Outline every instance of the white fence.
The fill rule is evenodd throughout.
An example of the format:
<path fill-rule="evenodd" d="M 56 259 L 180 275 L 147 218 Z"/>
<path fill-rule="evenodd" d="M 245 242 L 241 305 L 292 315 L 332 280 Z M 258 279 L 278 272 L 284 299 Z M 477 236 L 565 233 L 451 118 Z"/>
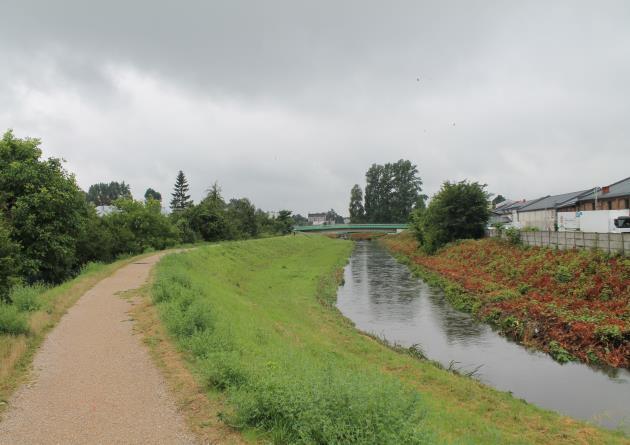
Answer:
<path fill-rule="evenodd" d="M 557 232 L 553 231 L 520 231 L 520 236 L 522 243 L 527 245 L 549 247 L 563 249 L 599 249 L 609 253 L 620 253 L 626 255 L 630 255 L 630 233 L 603 233 L 572 231 Z M 496 229 L 491 229 L 487 231 L 487 235 L 495 238 L 498 234 Z M 505 238 L 505 231 L 503 231 L 502 238 Z"/>

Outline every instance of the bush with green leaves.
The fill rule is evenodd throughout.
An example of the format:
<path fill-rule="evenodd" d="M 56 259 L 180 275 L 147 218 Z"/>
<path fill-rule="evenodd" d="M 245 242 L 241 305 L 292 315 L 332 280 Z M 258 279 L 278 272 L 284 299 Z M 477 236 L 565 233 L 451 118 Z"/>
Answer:
<path fill-rule="evenodd" d="M 105 225 L 112 237 L 112 250 L 114 256 L 126 253 L 134 254 L 141 253 L 149 249 L 162 249 L 173 246 L 179 242 L 179 232 L 168 217 L 162 213 L 160 201 L 152 200 L 145 202 L 124 199 L 114 201 L 116 210 L 102 218 Z"/>
<path fill-rule="evenodd" d="M 505 230 L 505 237 L 511 245 L 520 245 L 521 243 L 520 231 L 514 227 L 510 227 Z"/>
<path fill-rule="evenodd" d="M 463 181 L 455 183 L 447 181 L 442 186 L 440 190 L 432 199 L 426 209 L 414 217 L 414 227 L 423 248 L 427 253 L 433 253 L 439 248 L 452 241 L 471 238 L 475 239 L 484 237 L 489 215 L 488 194 L 485 190 L 485 186 L 476 182 Z"/>

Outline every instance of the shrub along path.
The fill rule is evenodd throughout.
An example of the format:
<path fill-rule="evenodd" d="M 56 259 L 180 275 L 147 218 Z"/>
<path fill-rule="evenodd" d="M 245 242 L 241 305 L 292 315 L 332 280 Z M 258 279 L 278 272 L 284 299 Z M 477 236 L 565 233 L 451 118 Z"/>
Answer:
<path fill-rule="evenodd" d="M 133 335 L 132 324 L 128 314 L 132 303 L 119 297 L 119 293 L 139 287 L 146 282 L 151 268 L 163 254 L 157 254 L 125 266 L 84 294 L 50 334 L 35 357 L 33 382 L 22 387 L 11 400 L 9 409 L 0 425 L 0 444 L 35 443 L 193 443 L 194 441 L 167 390 L 165 383 L 139 339 Z"/>

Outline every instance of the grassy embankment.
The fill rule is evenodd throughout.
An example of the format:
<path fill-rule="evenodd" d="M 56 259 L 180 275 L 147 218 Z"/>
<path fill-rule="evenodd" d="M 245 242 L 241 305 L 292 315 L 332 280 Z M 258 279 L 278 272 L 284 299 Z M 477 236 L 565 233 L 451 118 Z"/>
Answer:
<path fill-rule="evenodd" d="M 417 243 L 410 232 L 381 240 L 391 251 L 410 265 L 427 281 L 443 288 L 447 297 L 455 307 L 472 313 L 478 318 L 496 326 L 507 335 L 525 344 L 549 352 L 557 361 L 564 362 L 577 359 L 594 364 L 604 363 L 616 367 L 630 367 L 630 258 L 612 257 L 596 251 L 578 250 L 554 250 L 547 248 L 517 246 L 496 239 L 468 240 L 447 246 L 434 255 L 428 256 L 419 251 Z"/>
<path fill-rule="evenodd" d="M 101 280 L 123 266 L 147 255 L 125 258 L 109 264 L 93 263 L 86 265 L 78 276 L 58 286 L 52 287 L 37 286 L 18 287 L 12 291 L 13 304 L 0 304 L 0 411 L 7 407 L 6 401 L 10 395 L 24 379 L 31 364 L 35 353 L 47 334 L 58 322 L 70 307 L 88 290 Z"/>
<path fill-rule="evenodd" d="M 158 265 L 152 291 L 159 315 L 193 371 L 217 408 L 223 421 L 253 438 L 278 443 L 524 443 L 628 443 L 621 434 L 610 432 L 540 409 L 467 378 L 439 369 L 431 363 L 389 348 L 356 330 L 333 306 L 341 269 L 352 248 L 352 243 L 320 237 L 299 236 L 219 244 L 164 258 Z"/>

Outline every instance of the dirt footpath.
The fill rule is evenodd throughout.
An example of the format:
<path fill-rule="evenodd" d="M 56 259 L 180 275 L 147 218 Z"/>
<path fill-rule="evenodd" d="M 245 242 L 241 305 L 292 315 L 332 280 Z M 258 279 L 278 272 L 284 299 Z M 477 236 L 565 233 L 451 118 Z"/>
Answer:
<path fill-rule="evenodd" d="M 34 360 L 32 382 L 19 389 L 9 403 L 10 407 L 0 424 L 0 444 L 76 444 L 81 443 L 124 444 L 189 444 L 195 442 L 168 392 L 165 383 L 138 337 L 133 335 L 133 324 L 128 314 L 132 304 L 119 297 L 117 293 L 139 287 L 147 281 L 151 267 L 160 259 L 158 254 L 126 266 L 100 282 L 80 298 L 76 305 L 72 307 L 44 342 Z"/>

